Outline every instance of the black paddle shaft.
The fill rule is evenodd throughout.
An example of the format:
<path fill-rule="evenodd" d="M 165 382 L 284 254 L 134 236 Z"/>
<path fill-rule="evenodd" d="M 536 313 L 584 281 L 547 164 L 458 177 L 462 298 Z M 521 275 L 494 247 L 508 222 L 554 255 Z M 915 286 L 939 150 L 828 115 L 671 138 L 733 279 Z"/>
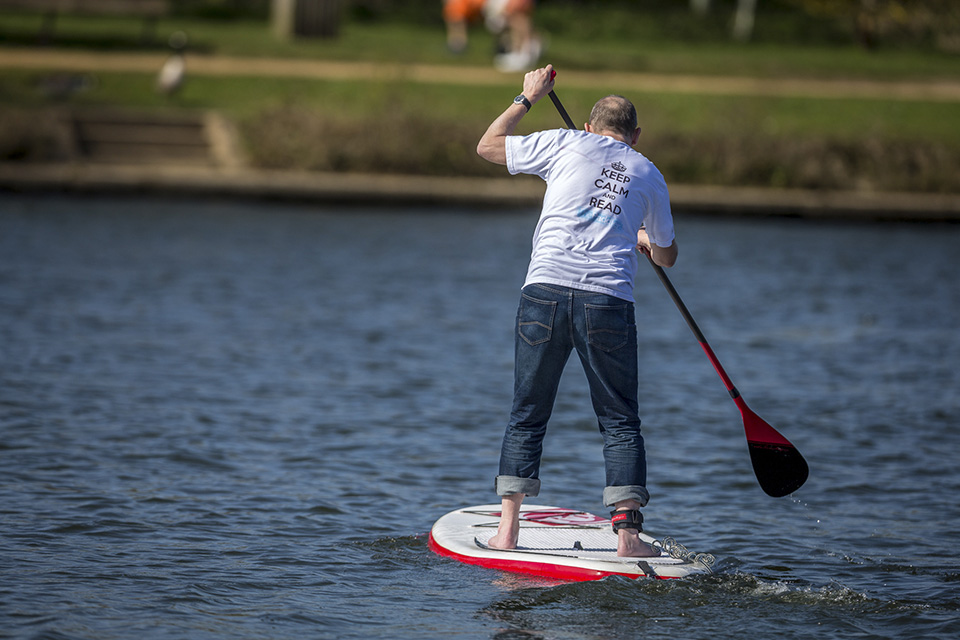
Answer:
<path fill-rule="evenodd" d="M 652 267 L 691 330 L 711 361 L 725 385 L 732 398 L 736 400 L 740 395 L 707 342 L 702 332 L 663 269 L 653 261 L 651 257 L 647 256 Z"/>
<path fill-rule="evenodd" d="M 560 99 L 552 90 L 549 94 L 552 101 L 553 99 L 553 106 L 555 106 L 560 113 L 560 117 L 563 118 L 563 122 L 566 124 L 568 129 L 576 129 L 577 127 L 570 118 L 570 114 L 568 114 L 566 109 L 564 109 L 562 104 L 560 104 Z"/>
<path fill-rule="evenodd" d="M 568 128 L 573 129 L 578 129 L 568 114 L 557 96 L 552 89 L 548 94 L 555 106 Z"/>

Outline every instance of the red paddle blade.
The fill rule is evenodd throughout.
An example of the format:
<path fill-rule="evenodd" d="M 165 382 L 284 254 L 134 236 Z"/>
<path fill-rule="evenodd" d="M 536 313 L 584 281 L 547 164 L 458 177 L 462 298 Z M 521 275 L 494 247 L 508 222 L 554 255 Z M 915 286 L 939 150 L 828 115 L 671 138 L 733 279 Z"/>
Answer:
<path fill-rule="evenodd" d="M 754 471 L 760 485 L 764 492 L 773 497 L 783 497 L 793 492 L 802 486 L 808 477 L 809 471 L 806 461 L 796 448 L 778 432 L 752 411 L 738 397 L 738 404 L 743 418 L 748 447 Z"/>

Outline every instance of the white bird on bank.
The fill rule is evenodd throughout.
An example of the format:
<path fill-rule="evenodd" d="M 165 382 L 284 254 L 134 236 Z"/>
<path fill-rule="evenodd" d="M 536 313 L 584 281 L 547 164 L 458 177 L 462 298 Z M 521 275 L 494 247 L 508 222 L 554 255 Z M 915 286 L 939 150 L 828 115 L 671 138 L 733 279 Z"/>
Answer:
<path fill-rule="evenodd" d="M 177 92 L 181 87 L 185 77 L 186 66 L 184 52 L 188 37 L 183 31 L 177 31 L 169 38 L 169 43 L 174 52 L 165 62 L 161 68 L 156 81 L 156 90 L 166 95 L 171 95 Z"/>

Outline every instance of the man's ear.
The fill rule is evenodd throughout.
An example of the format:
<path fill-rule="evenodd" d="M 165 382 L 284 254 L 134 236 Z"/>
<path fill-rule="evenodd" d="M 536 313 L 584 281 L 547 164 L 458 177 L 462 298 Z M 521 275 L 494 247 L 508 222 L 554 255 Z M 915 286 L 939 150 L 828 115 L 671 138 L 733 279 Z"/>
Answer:
<path fill-rule="evenodd" d="M 631 146 L 632 146 L 636 145 L 639 139 L 641 131 L 641 127 L 637 127 L 633 133 L 632 137 Z"/>
<path fill-rule="evenodd" d="M 593 133 L 593 130 L 589 123 L 585 123 L 584 126 L 584 131 Z"/>

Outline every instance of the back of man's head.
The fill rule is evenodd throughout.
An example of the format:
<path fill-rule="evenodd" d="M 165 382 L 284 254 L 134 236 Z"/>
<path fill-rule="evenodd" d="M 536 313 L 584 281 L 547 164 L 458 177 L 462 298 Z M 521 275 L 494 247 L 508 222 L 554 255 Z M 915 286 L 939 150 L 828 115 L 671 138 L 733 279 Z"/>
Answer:
<path fill-rule="evenodd" d="M 590 114 L 589 123 L 592 129 L 599 133 L 607 131 L 618 134 L 628 139 L 632 136 L 637 127 L 637 113 L 633 104 L 623 96 L 615 95 L 609 95 L 599 100 L 594 106 Z"/>

